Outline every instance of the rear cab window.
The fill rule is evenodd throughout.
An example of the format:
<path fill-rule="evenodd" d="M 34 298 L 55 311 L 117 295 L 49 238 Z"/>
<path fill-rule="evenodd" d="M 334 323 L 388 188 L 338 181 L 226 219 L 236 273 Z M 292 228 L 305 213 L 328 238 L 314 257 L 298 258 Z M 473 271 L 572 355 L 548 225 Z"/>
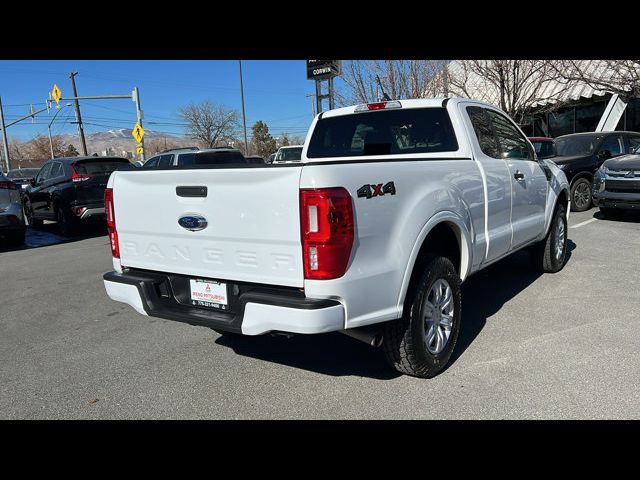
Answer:
<path fill-rule="evenodd" d="M 440 152 L 449 152 L 458 150 L 458 144 L 450 118 L 446 108 L 438 107 L 428 108 L 409 108 L 388 110 L 370 111 L 341 116 L 323 118 L 316 123 L 307 152 L 307 158 L 368 156 L 410 154 Z"/>

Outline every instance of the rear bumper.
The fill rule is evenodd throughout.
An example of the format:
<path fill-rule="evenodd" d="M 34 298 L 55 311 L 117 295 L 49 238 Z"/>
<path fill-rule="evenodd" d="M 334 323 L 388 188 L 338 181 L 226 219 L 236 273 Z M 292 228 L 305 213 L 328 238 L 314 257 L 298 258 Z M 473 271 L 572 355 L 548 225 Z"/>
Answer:
<path fill-rule="evenodd" d="M 26 228 L 20 207 L 11 205 L 9 208 L 3 209 L 0 213 L 0 232 L 6 234 L 18 233 L 25 230 Z"/>
<path fill-rule="evenodd" d="M 102 202 L 100 203 L 89 203 L 91 204 L 82 203 L 72 204 L 71 207 L 72 212 L 76 218 L 84 220 L 87 219 L 105 216 L 105 210 L 104 203 Z"/>
<path fill-rule="evenodd" d="M 640 193 L 632 193 L 610 192 L 605 191 L 601 192 L 596 192 L 594 191 L 592 195 L 594 205 L 599 207 L 629 209 L 640 209 Z"/>
<path fill-rule="evenodd" d="M 107 272 L 103 277 L 106 291 L 111 299 L 128 304 L 141 314 L 248 335 L 258 335 L 274 331 L 307 334 L 321 333 L 344 329 L 345 314 L 344 307 L 338 301 L 326 299 L 311 299 L 282 292 L 272 293 L 268 287 L 262 288 L 258 287 L 240 293 L 233 299 L 235 308 L 233 312 L 200 308 L 178 302 L 175 298 L 180 295 L 173 291 L 170 276 L 153 272 L 136 272 L 134 273 Z"/>

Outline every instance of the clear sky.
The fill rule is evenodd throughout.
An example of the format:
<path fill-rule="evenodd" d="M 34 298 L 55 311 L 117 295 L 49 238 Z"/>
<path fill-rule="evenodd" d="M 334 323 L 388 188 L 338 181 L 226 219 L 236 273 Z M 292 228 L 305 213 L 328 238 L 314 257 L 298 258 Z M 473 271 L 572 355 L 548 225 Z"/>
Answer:
<path fill-rule="evenodd" d="M 28 113 L 30 102 L 38 109 L 43 108 L 54 83 L 61 89 L 63 98 L 73 96 L 69 72 L 77 70 L 76 83 L 79 95 L 129 94 L 135 86 L 139 87 L 145 128 L 179 135 L 183 133 L 183 126 L 178 114 L 178 107 L 207 99 L 241 110 L 238 62 L 234 60 L 184 60 L 166 61 L 104 60 L 60 61 L 44 60 L 12 61 L 2 60 L 0 64 L 0 94 L 4 107 L 5 121 L 9 122 Z M 314 81 L 306 80 L 305 60 L 242 60 L 248 136 L 255 121 L 260 120 L 266 121 L 274 137 L 283 133 L 304 137 L 312 119 L 311 98 L 304 96 L 315 91 Z M 86 133 L 118 128 L 132 128 L 135 122 L 135 107 L 132 101 L 125 99 L 112 100 L 89 100 L 81 102 L 81 111 Z M 37 116 L 34 124 L 30 119 L 8 128 L 8 136 L 26 140 L 39 132 L 46 135 L 50 116 L 46 112 Z M 68 107 L 59 113 L 52 128 L 52 134 L 77 133 L 73 107 Z"/>

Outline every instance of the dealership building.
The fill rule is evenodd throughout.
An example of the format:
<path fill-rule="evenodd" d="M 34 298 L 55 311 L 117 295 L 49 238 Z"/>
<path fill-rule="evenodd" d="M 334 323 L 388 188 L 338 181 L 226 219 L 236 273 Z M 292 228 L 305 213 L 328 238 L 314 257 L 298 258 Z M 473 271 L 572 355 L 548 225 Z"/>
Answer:
<path fill-rule="evenodd" d="M 520 125 L 525 134 L 532 136 L 556 137 L 572 133 L 615 130 L 640 131 L 640 98 L 625 99 L 604 90 L 596 90 L 585 83 L 576 81 L 569 86 L 558 81 L 548 81 L 538 95 L 539 99 L 521 121 Z M 500 106 L 498 91 L 496 87 L 479 76 L 465 70 L 465 96 Z M 450 78 L 461 75 L 463 70 L 460 62 L 454 61 L 448 64 L 448 74 Z M 603 64 L 596 60 L 581 61 L 583 69 L 604 68 Z M 609 68 L 604 74 L 613 77 L 618 73 Z M 457 93 L 451 81 L 449 95 Z"/>

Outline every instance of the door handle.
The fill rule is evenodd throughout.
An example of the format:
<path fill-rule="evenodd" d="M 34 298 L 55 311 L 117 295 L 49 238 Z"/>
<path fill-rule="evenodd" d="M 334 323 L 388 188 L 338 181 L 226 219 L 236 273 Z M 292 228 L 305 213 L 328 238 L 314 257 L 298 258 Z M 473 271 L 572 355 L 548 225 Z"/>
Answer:
<path fill-rule="evenodd" d="M 525 179 L 525 177 L 524 173 L 523 173 L 518 170 L 516 170 L 516 171 L 514 174 L 514 178 L 519 181 Z"/>

